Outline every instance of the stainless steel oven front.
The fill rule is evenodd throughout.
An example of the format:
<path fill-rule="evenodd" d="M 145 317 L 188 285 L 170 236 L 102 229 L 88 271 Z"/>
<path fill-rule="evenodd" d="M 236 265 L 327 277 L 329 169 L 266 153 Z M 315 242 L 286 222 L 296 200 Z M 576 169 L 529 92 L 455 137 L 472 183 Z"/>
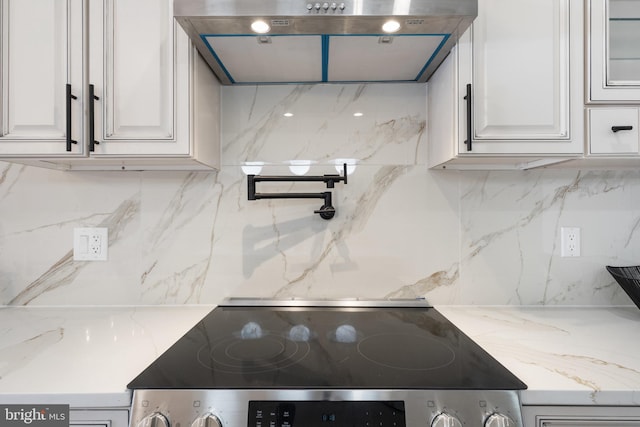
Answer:
<path fill-rule="evenodd" d="M 133 399 L 131 427 L 424 427 L 428 426 L 443 427 L 481 426 L 490 427 L 523 426 L 518 391 L 422 390 L 135 390 Z"/>

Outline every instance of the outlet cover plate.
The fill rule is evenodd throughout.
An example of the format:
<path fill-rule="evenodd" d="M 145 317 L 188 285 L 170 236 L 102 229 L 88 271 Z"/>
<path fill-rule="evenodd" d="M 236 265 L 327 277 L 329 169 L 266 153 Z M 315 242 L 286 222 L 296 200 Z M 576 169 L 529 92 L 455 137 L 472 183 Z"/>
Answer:
<path fill-rule="evenodd" d="M 106 261 L 108 258 L 108 229 L 105 227 L 95 227 L 91 228 L 83 227 L 74 228 L 74 260 L 79 261 Z"/>
<path fill-rule="evenodd" d="M 580 227 L 561 227 L 561 257 L 579 257 L 581 252 L 580 249 L 581 244 L 580 233 Z"/>

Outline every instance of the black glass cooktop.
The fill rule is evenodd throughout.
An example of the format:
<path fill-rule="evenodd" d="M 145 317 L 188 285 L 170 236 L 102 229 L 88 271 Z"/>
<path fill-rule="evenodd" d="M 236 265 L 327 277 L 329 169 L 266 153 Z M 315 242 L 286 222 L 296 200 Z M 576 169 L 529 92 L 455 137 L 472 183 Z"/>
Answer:
<path fill-rule="evenodd" d="M 493 358 L 432 307 L 282 307 L 220 306 L 213 310 L 128 385 L 132 389 L 220 389 L 273 388 L 414 389 L 483 389 L 502 390 L 525 389 L 526 385 Z"/>

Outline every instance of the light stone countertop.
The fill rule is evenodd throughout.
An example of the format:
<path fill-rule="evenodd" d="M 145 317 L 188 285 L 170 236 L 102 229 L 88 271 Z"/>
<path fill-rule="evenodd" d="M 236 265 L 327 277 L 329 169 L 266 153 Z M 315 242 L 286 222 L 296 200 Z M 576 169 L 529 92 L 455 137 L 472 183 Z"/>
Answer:
<path fill-rule="evenodd" d="M 214 307 L 207 305 L 186 306 L 98 307 L 0 307 L 0 403 L 67 403 L 76 407 L 127 407 L 130 402 L 130 393 L 126 387 L 129 382 Z M 437 306 L 436 308 L 529 386 L 522 394 L 522 405 L 640 405 L 640 311 L 635 307 L 603 307 Z"/>
<path fill-rule="evenodd" d="M 436 308 L 529 386 L 521 395 L 523 405 L 640 405 L 640 310 L 636 307 L 525 307 L 519 306 L 481 307 L 448 306 Z"/>
<path fill-rule="evenodd" d="M 131 393 L 126 387 L 128 383 L 210 311 L 214 306 L 195 305 L 190 306 L 114 307 L 110 306 L 82 307 L 0 307 L 0 403 L 34 403 L 69 404 L 76 407 L 130 407 Z"/>

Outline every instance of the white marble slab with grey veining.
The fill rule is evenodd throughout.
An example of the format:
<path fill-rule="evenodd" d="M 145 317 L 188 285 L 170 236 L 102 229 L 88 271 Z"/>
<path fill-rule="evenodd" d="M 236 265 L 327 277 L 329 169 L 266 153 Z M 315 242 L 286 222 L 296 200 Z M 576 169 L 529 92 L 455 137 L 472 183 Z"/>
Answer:
<path fill-rule="evenodd" d="M 529 386 L 527 390 L 521 394 L 524 405 L 611 405 L 640 406 L 640 401 L 640 331 L 640 309 L 634 307 L 489 307 L 440 306 L 436 308 Z"/>
<path fill-rule="evenodd" d="M 284 85 L 227 87 L 223 88 L 222 167 L 217 172 L 62 172 L 0 162 L 0 305 L 123 305 L 216 304 L 228 296 L 330 298 L 425 297 L 437 305 L 630 305 L 630 300 L 608 274 L 605 265 L 640 265 L 640 170 L 591 171 L 548 169 L 525 171 L 447 171 L 427 169 L 427 141 L 426 86 L 422 84 L 355 84 L 351 85 Z M 323 203 L 318 199 L 248 200 L 247 173 L 287 176 L 337 174 L 345 161 L 349 166 L 349 184 L 338 183 L 331 189 L 336 216 L 328 222 L 314 213 Z M 109 260 L 100 262 L 73 261 L 73 228 L 95 226 L 109 228 Z M 560 255 L 560 227 L 578 227 L 582 230 L 581 257 L 567 258 Z M 260 183 L 258 192 L 327 192 L 322 183 Z"/>
<path fill-rule="evenodd" d="M 28 403 L 56 403 L 87 407 L 125 407 L 130 405 L 131 392 L 126 387 L 130 381 L 213 308 L 205 305 L 165 307 L 0 307 L 0 402 L 21 404 Z"/>

